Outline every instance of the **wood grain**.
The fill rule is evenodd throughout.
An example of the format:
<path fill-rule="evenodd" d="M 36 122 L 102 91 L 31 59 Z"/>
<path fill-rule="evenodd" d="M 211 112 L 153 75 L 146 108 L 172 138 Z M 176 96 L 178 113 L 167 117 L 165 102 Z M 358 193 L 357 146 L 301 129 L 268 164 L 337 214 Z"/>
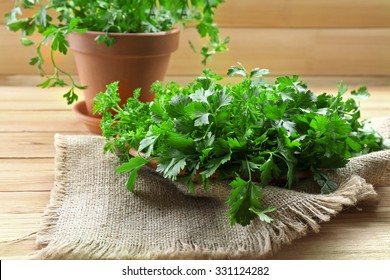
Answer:
<path fill-rule="evenodd" d="M 53 132 L 14 132 L 0 133 L 0 143 L 9 143 L 8 145 L 4 145 L 0 147 L 0 160 L 19 159 L 27 159 L 31 158 L 38 159 L 42 159 L 53 158 L 54 154 L 54 135 L 58 132 L 57 131 Z M 69 132 L 60 132 L 63 134 L 89 134 L 89 132 L 84 132 L 73 131 Z M 53 164 L 53 160 L 51 160 L 51 164 Z"/>
<path fill-rule="evenodd" d="M 79 122 L 71 111 L 29 111 L 22 110 L 11 113 L 4 111 L 0 111 L 0 132 L 41 132 L 45 131 L 52 132 L 62 132 L 83 131 L 87 131 L 85 127 Z"/>
<path fill-rule="evenodd" d="M 54 178 L 54 172 L 53 168 L 54 162 L 53 158 L 35 159 L 17 159 L 0 159 L 0 178 L 2 178 L 0 185 L 0 192 L 13 192 L 40 191 L 38 192 L 46 191 L 50 191 L 53 186 Z"/>
<path fill-rule="evenodd" d="M 73 132 L 86 130 L 77 120 L 71 111 L 71 106 L 66 105 L 65 100 L 62 100 L 62 96 L 59 92 L 60 89 L 46 89 L 44 90 L 32 87 L 0 87 L 0 131 L 13 132 L 19 131 L 30 132 L 48 131 Z M 373 84 L 368 88 L 372 95 L 369 101 L 361 102 L 361 109 L 364 117 L 376 117 L 384 115 L 390 111 L 390 96 L 389 91 L 390 85 L 384 85 L 390 80 L 386 77 L 381 79 L 377 78 L 378 83 L 385 84 L 378 86 Z M 327 78 L 333 85 L 324 86 L 320 78 L 311 77 L 310 89 L 319 94 L 325 92 L 332 94 L 337 93 L 337 78 Z M 350 78 L 352 84 L 349 88 L 352 90 L 364 85 L 358 82 L 364 82 L 364 79 L 356 78 Z M 175 79 L 184 84 L 193 78 L 191 77 L 180 77 L 180 79 Z M 234 82 L 235 80 L 227 79 Z"/>
<path fill-rule="evenodd" d="M 357 209 L 351 209 L 344 212 L 333 218 L 331 222 L 322 224 L 319 234 L 310 233 L 307 237 L 298 240 L 287 246 L 270 259 L 286 259 L 290 260 L 297 259 L 301 260 L 308 259 L 338 259 L 342 260 L 349 259 L 371 259 L 375 260 L 382 259 L 390 259 L 390 226 L 387 221 L 390 219 L 390 215 L 389 198 L 390 200 L 389 182 L 387 185 L 377 186 L 376 189 L 382 200 L 375 206 L 368 206 Z"/>
<path fill-rule="evenodd" d="M 23 110 L 69 110 L 71 107 L 66 104 L 65 100 L 60 97 L 66 92 L 67 88 L 57 88 L 43 89 L 39 87 L 35 87 L 36 83 L 27 88 L 19 86 L 2 86 L 0 90 L 0 110 L 10 110 L 14 109 Z M 80 94 L 80 100 L 84 99 L 83 98 L 82 94 Z M 38 83 L 38 78 L 42 83 L 41 77 L 38 77 L 37 81 Z M 23 103 L 26 105 L 22 108 L 21 106 Z M 19 94 L 23 91 L 23 95 Z M 21 103 L 20 100 L 25 100 Z"/>
<path fill-rule="evenodd" d="M 13 90 L 13 88 L 19 88 L 28 87 L 29 92 L 25 91 L 26 97 L 33 99 L 46 100 L 48 99 L 63 100 L 58 98 L 55 89 L 45 90 L 35 86 L 43 81 L 42 77 L 36 74 L 24 75 L 19 74 L 11 75 L 0 74 L 0 83 L 1 87 L 0 100 L 3 102 L 14 102 L 13 97 L 15 92 L 23 89 L 17 89 Z M 386 87 L 390 85 L 390 75 L 378 76 L 351 76 L 339 75 L 325 76 L 305 75 L 301 75 L 299 79 L 303 81 L 310 87 L 322 87 L 327 89 L 336 88 L 338 83 L 341 81 L 351 88 L 365 85 L 369 87 Z M 167 75 L 164 80 L 164 82 L 171 81 L 175 81 L 183 86 L 202 73 L 197 73 L 197 75 L 183 75 L 177 76 Z M 223 75 L 223 79 L 222 83 L 230 83 L 238 81 L 240 77 L 230 77 Z M 272 82 L 275 80 L 275 75 L 269 74 L 266 78 L 267 81 Z M 59 94 L 64 92 L 64 89 L 58 89 Z M 78 76 L 72 76 L 77 81 L 79 81 Z M 4 105 L 2 108 L 6 109 L 8 107 Z M 17 95 L 15 99 L 19 99 Z M 61 106 L 62 110 L 65 107 Z M 79 97 L 83 98 L 81 94 Z"/>
<path fill-rule="evenodd" d="M 231 36 L 231 41 L 228 52 L 216 55 L 208 66 L 219 74 L 225 74 L 230 66 L 240 62 L 248 69 L 256 67 L 268 68 L 273 75 L 283 75 L 287 74 L 335 76 L 340 75 L 390 75 L 390 54 L 387 47 L 390 43 L 390 32 L 386 29 L 242 29 L 223 29 L 222 34 Z M 191 75 L 195 69 L 195 73 L 199 73 L 202 67 L 196 63 L 192 64 L 196 57 L 188 48 L 180 47 L 179 51 L 173 53 L 168 75 Z M 190 34 L 194 30 L 186 30 L 182 37 L 182 47 L 185 43 L 187 38 L 194 38 Z"/>
<path fill-rule="evenodd" d="M 48 203 L 50 193 L 46 191 L 40 192 L 0 192 L 0 201 L 2 202 L 0 208 L 0 215 L 17 214 L 27 214 L 34 213 L 38 214 L 43 212 L 45 208 Z"/>
<path fill-rule="evenodd" d="M 224 75 L 230 66 L 240 62 L 248 68 L 259 67 L 270 69 L 272 74 L 276 75 L 285 74 L 314 75 L 370 75 L 390 75 L 390 53 L 388 49 L 390 42 L 390 28 L 360 29 L 296 29 L 226 28 L 221 31 L 223 36 L 230 36 L 229 52 L 215 55 L 213 60 L 207 65 L 218 73 Z M 0 27 L 0 62 L 0 75 L 21 74 L 37 74 L 37 70 L 28 64 L 29 59 L 35 55 L 34 47 L 23 47 L 18 43 L 19 35 Z M 179 50 L 172 55 L 167 75 L 178 76 L 186 75 L 194 76 L 202 72 L 203 67 L 200 63 L 200 57 L 189 48 L 188 41 L 192 40 L 196 46 L 200 46 L 201 42 L 193 28 L 182 31 Z M 58 64 L 71 73 L 77 73 L 72 55 L 66 56 L 58 56 Z M 45 49 L 44 54 L 48 60 L 49 53 Z M 50 73 L 50 66 L 46 69 Z"/>
<path fill-rule="evenodd" d="M 368 1 L 360 0 L 295 0 L 291 1 L 281 0 L 225 0 L 225 3 L 220 6 L 216 12 L 216 20 L 217 24 L 223 27 L 293 27 L 381 27 L 390 27 L 390 3 L 386 0 L 372 0 Z M 0 14 L 4 14 L 12 9 L 15 0 L 1 0 L 0 5 Z M 0 24 L 4 24 L 4 18 L 0 16 Z"/>
<path fill-rule="evenodd" d="M 373 0 L 369 1 L 359 0 L 294 0 L 290 1 L 282 0 L 242 0 L 238 1 L 230 0 L 226 0 L 226 3 L 220 6 L 216 13 L 216 21 L 220 26 L 227 27 L 263 27 L 294 28 L 298 27 L 317 28 L 342 28 L 349 27 L 353 28 L 378 27 L 390 27 L 390 2 L 386 0 Z"/>
<path fill-rule="evenodd" d="M 54 148 L 53 141 L 55 132 L 50 133 L 46 132 L 42 133 L 25 133 L 18 132 L 14 133 L 0 133 L 0 143 L 9 143 L 9 145 L 0 147 L 0 159 L 31 158 L 42 158 L 53 157 L 54 153 Z"/>

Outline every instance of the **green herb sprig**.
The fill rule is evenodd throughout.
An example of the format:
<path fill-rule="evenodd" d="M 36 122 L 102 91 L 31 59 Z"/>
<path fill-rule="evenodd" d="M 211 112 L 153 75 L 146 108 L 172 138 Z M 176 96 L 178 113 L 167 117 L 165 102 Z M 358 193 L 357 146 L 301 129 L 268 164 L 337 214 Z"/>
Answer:
<path fill-rule="evenodd" d="M 59 52 L 66 55 L 68 50 L 69 44 L 66 36 L 74 32 L 98 31 L 106 33 L 96 37 L 97 43 L 112 46 L 115 42 L 114 38 L 110 37 L 108 33 L 146 33 L 168 31 L 177 25 L 184 27 L 191 22 L 196 24 L 196 28 L 201 38 L 207 38 L 209 42 L 201 47 L 200 52 L 203 58 L 202 64 L 206 64 L 213 54 L 227 50 L 228 37 L 221 41 L 218 27 L 214 22 L 214 11 L 224 0 L 178 0 L 174 1 L 168 0 L 101 0 L 95 1 L 75 0 L 71 1 L 65 0 L 52 0 L 48 1 L 38 0 L 15 0 L 14 9 L 5 15 L 5 21 L 9 30 L 16 32 L 21 31 L 21 43 L 25 46 L 36 45 L 36 56 L 30 60 L 30 65 L 36 65 L 41 75 L 46 79 L 43 83 L 39 84 L 42 88 L 69 85 L 60 75 L 61 73 L 70 79 L 70 90 L 64 95 L 69 105 L 78 99 L 76 89 L 85 89 L 86 87 L 78 84 L 74 81 L 70 74 L 59 67 L 54 58 L 54 53 Z M 50 59 L 54 69 L 54 74 L 46 73 L 43 67 L 45 61 L 41 51 L 42 45 L 50 45 L 51 54 Z M 42 39 L 35 44 L 29 37 L 35 33 L 41 34 Z M 32 16 L 23 16 L 23 12 L 27 10 L 35 11 Z M 55 19 L 50 15 L 55 15 Z M 190 44 L 194 50 L 194 46 Z"/>
<path fill-rule="evenodd" d="M 152 160 L 158 160 L 157 171 L 170 180 L 184 182 L 192 192 L 195 178 L 200 175 L 198 183 L 202 183 L 207 191 L 212 176 L 217 173 L 219 178 L 231 180 L 231 188 L 230 197 L 227 202 L 231 207 L 228 216 L 232 224 L 248 225 L 255 218 L 268 222 L 273 221 L 267 214 L 274 211 L 274 207 L 262 203 L 262 188 L 282 178 L 286 178 L 284 187 L 291 188 L 298 180 L 296 173 L 303 170 L 311 171 L 322 193 L 334 192 L 339 186 L 323 173 L 323 169 L 333 169 L 345 166 L 349 158 L 385 148 L 382 137 L 360 121 L 360 111 L 356 99 L 368 97 L 367 88 L 363 87 L 351 92 L 351 98 L 344 98 L 348 88 L 340 82 L 337 95 L 322 94 L 317 95 L 307 88 L 306 84 L 298 80 L 298 76 L 284 76 L 276 78 L 275 83 L 269 83 L 262 77 L 270 72 L 265 69 L 254 68 L 248 73 L 242 65 L 229 68 L 228 76 L 241 75 L 242 80 L 234 84 L 224 85 L 220 82 L 222 78 L 209 70 L 204 70 L 203 75 L 183 87 L 173 81 L 164 85 L 157 81 L 152 87 L 152 91 L 156 93 L 155 101 L 148 103 L 138 101 L 139 91 L 122 108 L 118 105 L 119 99 L 117 95 L 118 83 L 113 83 L 107 86 L 107 91 L 98 95 L 95 100 L 95 111 L 104 115 L 101 125 L 104 136 L 108 139 L 104 150 L 119 154 L 124 164 L 118 167 L 117 172 L 129 172 L 128 188 L 133 191 L 138 170 Z M 144 154 L 136 157 L 129 156 L 129 147 L 135 148 Z"/>

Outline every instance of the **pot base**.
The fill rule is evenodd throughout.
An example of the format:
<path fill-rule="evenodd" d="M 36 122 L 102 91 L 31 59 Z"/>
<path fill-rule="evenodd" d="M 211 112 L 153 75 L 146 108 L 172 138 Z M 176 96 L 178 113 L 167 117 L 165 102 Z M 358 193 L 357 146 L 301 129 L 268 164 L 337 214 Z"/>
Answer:
<path fill-rule="evenodd" d="M 86 103 L 85 101 L 80 101 L 76 103 L 75 103 L 73 107 L 73 110 L 76 115 L 76 116 L 81 122 L 85 124 L 89 131 L 100 135 L 102 134 L 102 129 L 101 131 L 100 124 L 101 118 L 89 115 L 87 110 Z"/>

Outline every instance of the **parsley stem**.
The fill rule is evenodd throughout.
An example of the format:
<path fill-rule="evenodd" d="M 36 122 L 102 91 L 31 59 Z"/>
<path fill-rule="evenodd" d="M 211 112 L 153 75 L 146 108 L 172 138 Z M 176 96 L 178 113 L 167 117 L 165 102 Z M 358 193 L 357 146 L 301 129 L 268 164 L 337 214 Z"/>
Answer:
<path fill-rule="evenodd" d="M 248 177 L 250 182 L 252 181 L 252 173 L 250 168 L 249 161 L 247 157 L 245 157 L 245 161 L 247 166 L 248 173 Z"/>
<path fill-rule="evenodd" d="M 58 66 L 55 61 L 54 56 L 54 52 L 55 51 L 51 50 L 51 61 L 53 66 L 55 70 L 55 75 L 57 76 L 57 80 L 59 78 L 58 73 L 59 72 L 65 75 L 70 79 L 72 86 L 72 88 L 76 87 L 80 87 L 79 85 L 74 82 L 74 80 L 71 75 L 63 70 L 59 67 Z"/>
<path fill-rule="evenodd" d="M 42 42 L 40 42 L 36 50 L 38 58 L 38 66 L 39 74 L 42 76 L 46 76 L 46 72 L 44 70 L 42 66 L 44 62 L 44 60 L 41 50 Z"/>

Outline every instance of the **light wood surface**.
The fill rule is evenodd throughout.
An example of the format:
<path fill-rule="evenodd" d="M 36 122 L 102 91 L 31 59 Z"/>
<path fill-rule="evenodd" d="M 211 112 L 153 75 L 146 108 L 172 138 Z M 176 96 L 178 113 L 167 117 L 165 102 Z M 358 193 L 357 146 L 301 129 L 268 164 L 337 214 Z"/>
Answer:
<path fill-rule="evenodd" d="M 83 134 L 88 133 L 84 126 L 77 121 L 70 107 L 66 105 L 58 90 L 42 90 L 30 85 L 35 83 L 37 77 L 20 76 L 0 79 L 4 81 L 24 80 L 24 86 L 16 85 L 12 82 L 0 87 L 0 243 L 0 259 L 27 259 L 35 250 L 35 235 L 27 236 L 38 230 L 43 212 L 49 201 L 50 193 L 54 180 L 54 134 L 59 132 L 69 134 Z M 312 233 L 290 245 L 284 247 L 281 252 L 274 256 L 275 259 L 390 259 L 390 181 L 382 186 L 375 186 L 381 200 L 377 206 L 361 206 L 347 210 L 322 226 L 319 234 Z M 371 99 L 361 104 L 363 118 L 390 115 L 390 80 L 386 77 L 350 77 L 346 78 L 354 85 L 370 84 Z M 309 87 L 318 92 L 335 92 L 336 86 L 335 82 L 346 77 L 309 77 Z M 180 77 L 179 81 L 186 82 L 192 77 Z M 23 240 L 11 242 L 19 238 Z"/>

